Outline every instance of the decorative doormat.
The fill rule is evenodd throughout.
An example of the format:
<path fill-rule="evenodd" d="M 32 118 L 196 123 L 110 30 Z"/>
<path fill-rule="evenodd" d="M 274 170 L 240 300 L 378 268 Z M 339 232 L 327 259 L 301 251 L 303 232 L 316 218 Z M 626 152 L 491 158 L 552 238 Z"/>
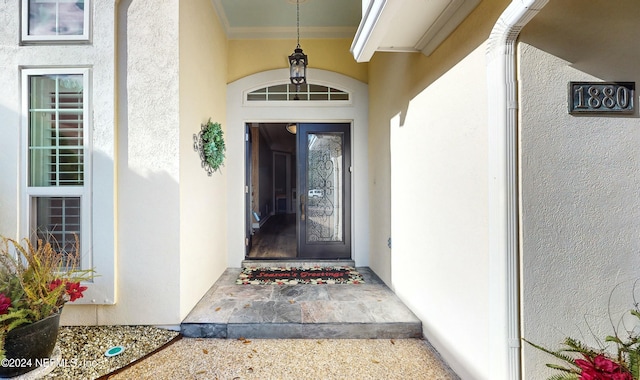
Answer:
<path fill-rule="evenodd" d="M 282 285 L 289 284 L 293 285 L 298 284 L 359 284 L 364 283 L 362 276 L 355 268 L 347 266 L 335 266 L 331 267 L 257 267 L 243 268 L 235 284 L 244 285 L 260 285 L 271 284 Z"/>

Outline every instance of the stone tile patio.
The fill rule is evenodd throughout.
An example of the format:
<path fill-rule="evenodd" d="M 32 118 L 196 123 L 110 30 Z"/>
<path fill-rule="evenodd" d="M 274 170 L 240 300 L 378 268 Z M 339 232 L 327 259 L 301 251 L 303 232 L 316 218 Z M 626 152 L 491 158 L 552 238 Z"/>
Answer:
<path fill-rule="evenodd" d="M 181 324 L 181 333 L 186 337 L 217 338 L 264 338 L 293 339 L 298 338 L 321 339 L 344 338 L 354 339 L 371 338 L 422 338 L 421 322 L 379 278 L 373 271 L 365 267 L 358 267 L 365 281 L 365 284 L 307 285 L 235 285 L 241 268 L 229 268 L 211 288 Z"/>

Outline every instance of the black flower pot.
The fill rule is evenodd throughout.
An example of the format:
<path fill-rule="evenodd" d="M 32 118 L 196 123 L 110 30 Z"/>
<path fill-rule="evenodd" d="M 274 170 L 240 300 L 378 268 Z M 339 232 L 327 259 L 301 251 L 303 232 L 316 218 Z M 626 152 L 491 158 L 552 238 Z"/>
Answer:
<path fill-rule="evenodd" d="M 24 374 L 42 365 L 46 365 L 55 347 L 58 335 L 59 327 L 60 313 L 56 313 L 39 321 L 13 329 L 6 336 L 4 347 L 6 358 L 0 366 L 0 377 L 12 377 Z"/>

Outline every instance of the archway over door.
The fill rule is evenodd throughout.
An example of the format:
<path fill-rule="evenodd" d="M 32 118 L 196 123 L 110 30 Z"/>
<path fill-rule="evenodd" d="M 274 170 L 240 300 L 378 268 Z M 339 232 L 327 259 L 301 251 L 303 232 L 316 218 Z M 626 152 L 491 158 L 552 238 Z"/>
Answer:
<path fill-rule="evenodd" d="M 304 101 L 282 101 L 250 102 L 246 100 L 248 93 L 256 89 L 286 83 L 290 74 L 287 69 L 277 69 L 254 74 L 230 83 L 227 87 L 227 108 L 226 137 L 227 149 L 225 169 L 227 176 L 227 191 L 228 219 L 227 228 L 228 266 L 239 267 L 245 255 L 245 167 L 246 160 L 245 149 L 245 127 L 247 123 L 265 122 L 270 123 L 295 121 L 300 123 L 327 122 L 342 122 L 351 124 L 352 149 L 351 153 L 352 171 L 352 182 L 351 189 L 353 197 L 351 221 L 352 225 L 352 257 L 359 266 L 369 266 L 369 248 L 368 148 L 368 85 L 339 73 L 316 69 L 308 69 L 308 77 L 310 83 L 341 89 L 349 93 L 349 100 L 344 102 Z"/>

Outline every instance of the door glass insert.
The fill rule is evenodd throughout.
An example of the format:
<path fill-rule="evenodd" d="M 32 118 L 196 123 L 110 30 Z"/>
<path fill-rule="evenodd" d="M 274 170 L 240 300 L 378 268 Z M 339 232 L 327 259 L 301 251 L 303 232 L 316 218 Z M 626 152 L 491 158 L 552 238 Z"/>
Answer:
<path fill-rule="evenodd" d="M 343 153 L 343 135 L 339 133 L 308 133 L 307 181 L 308 191 L 305 224 L 306 222 L 306 243 L 340 242 L 344 242 L 343 189 L 344 162 Z"/>

